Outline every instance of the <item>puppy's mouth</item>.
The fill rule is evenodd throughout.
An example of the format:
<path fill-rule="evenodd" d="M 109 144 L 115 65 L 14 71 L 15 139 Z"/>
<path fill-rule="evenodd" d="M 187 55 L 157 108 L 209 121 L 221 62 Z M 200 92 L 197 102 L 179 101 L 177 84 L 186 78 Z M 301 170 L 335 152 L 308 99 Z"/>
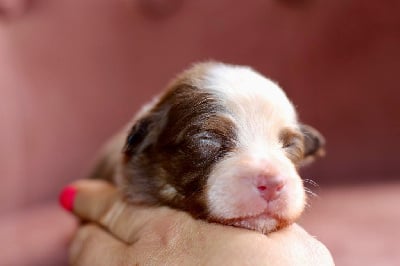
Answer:
<path fill-rule="evenodd" d="M 272 215 L 266 212 L 259 215 L 250 217 L 243 218 L 239 218 L 232 220 L 227 224 L 234 226 L 254 230 L 261 232 L 265 234 L 275 231 L 287 226 L 293 222 L 277 216 Z"/>
<path fill-rule="evenodd" d="M 287 226 L 293 223 L 294 219 L 290 219 L 282 216 L 275 212 L 270 209 L 273 209 L 269 206 L 260 212 L 255 214 L 241 216 L 227 219 L 221 218 L 213 218 L 209 220 L 212 222 L 216 222 L 222 224 L 259 231 L 265 234 L 278 230 Z"/>

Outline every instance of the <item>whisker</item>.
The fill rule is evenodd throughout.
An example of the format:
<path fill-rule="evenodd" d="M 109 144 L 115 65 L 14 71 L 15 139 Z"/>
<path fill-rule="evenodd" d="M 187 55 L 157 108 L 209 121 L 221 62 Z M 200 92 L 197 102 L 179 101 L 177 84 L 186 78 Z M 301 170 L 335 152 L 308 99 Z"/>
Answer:
<path fill-rule="evenodd" d="M 311 185 L 315 187 L 319 187 L 319 186 L 316 182 L 311 179 L 304 179 L 303 182 Z"/>
<path fill-rule="evenodd" d="M 304 189 L 306 193 L 307 193 L 313 197 L 318 197 L 318 194 L 314 192 L 309 188 L 305 187 Z"/>

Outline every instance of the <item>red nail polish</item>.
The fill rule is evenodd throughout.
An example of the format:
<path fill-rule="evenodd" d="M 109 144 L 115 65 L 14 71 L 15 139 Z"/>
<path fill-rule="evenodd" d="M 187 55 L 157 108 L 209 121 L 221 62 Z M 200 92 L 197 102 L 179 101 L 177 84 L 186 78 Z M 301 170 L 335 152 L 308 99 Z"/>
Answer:
<path fill-rule="evenodd" d="M 64 188 L 60 194 L 59 199 L 59 201 L 62 207 L 67 210 L 70 211 L 74 210 L 73 209 L 74 200 L 76 195 L 76 188 L 71 186 L 68 186 Z"/>

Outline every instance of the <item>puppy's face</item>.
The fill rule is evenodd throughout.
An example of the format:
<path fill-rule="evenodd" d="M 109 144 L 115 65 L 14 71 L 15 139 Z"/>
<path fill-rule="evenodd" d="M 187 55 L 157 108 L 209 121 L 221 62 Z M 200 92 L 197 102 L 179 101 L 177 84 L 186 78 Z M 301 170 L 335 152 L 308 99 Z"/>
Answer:
<path fill-rule="evenodd" d="M 165 94 L 144 111 L 137 120 L 129 134 L 124 151 L 125 156 L 122 168 L 123 188 L 133 202 L 159 203 L 185 210 L 197 217 L 221 223 L 243 227 L 264 232 L 268 232 L 290 224 L 301 214 L 305 204 L 305 195 L 302 183 L 296 169 L 306 158 L 310 158 L 321 151 L 322 139 L 314 129 L 299 124 L 293 107 L 282 90 L 275 84 L 249 68 L 215 63 L 199 64 L 185 72 L 173 82 Z"/>

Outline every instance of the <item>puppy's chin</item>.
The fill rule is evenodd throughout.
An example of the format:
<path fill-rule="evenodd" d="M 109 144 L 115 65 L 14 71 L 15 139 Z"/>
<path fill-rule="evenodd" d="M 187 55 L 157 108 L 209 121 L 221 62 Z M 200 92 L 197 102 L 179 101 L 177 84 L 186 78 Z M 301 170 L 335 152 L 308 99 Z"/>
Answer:
<path fill-rule="evenodd" d="M 258 231 L 265 234 L 275 231 L 290 225 L 295 222 L 302 213 L 303 209 L 298 210 L 290 216 L 283 216 L 284 212 L 280 211 L 279 203 L 277 204 L 274 202 L 269 202 L 268 206 L 265 210 L 260 213 L 254 215 L 244 216 L 234 217 L 236 218 L 225 219 L 222 217 L 217 218 L 215 217 L 210 218 L 209 221 L 248 229 Z"/>
<path fill-rule="evenodd" d="M 271 232 L 276 231 L 289 225 L 293 223 L 297 218 L 289 219 L 285 219 L 271 216 L 268 212 L 265 212 L 255 216 L 226 220 L 210 220 L 210 221 L 233 226 L 257 231 L 262 233 L 267 234 Z"/>

